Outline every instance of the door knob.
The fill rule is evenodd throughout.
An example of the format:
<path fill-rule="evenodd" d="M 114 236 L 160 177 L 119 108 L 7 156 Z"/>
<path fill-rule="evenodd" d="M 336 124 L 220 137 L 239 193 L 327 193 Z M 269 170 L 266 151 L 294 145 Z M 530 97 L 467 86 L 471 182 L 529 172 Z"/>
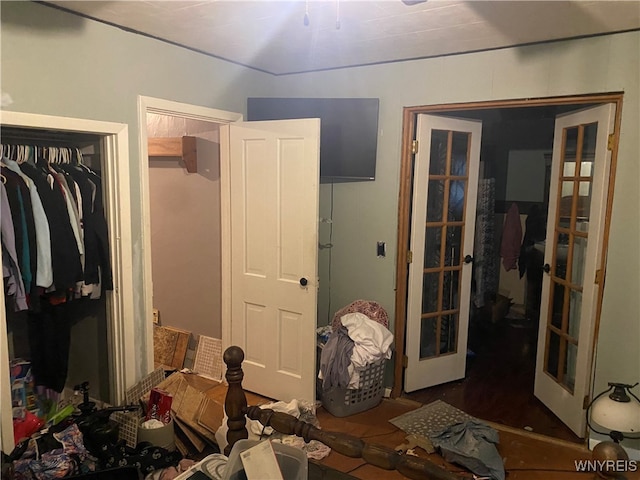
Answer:
<path fill-rule="evenodd" d="M 467 264 L 472 263 L 474 259 L 473 258 L 471 255 L 466 255 L 464 259 L 464 263 Z"/>
<path fill-rule="evenodd" d="M 547 273 L 549 273 L 551 269 L 550 265 L 548 264 L 543 264 L 545 265 L 541 268 Z"/>
<path fill-rule="evenodd" d="M 300 285 L 304 287 L 305 286 L 308 284 L 308 280 L 306 278 L 302 277 L 299 281 Z"/>

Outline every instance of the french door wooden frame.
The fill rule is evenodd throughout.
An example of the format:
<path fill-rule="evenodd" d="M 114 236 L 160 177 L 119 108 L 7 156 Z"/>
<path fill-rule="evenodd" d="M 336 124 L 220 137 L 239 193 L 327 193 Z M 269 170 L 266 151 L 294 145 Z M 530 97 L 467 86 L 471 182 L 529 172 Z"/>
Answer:
<path fill-rule="evenodd" d="M 419 114 L 432 113 L 452 113 L 465 110 L 482 110 L 502 108 L 531 107 L 568 105 L 578 106 L 611 103 L 615 104 L 615 120 L 613 144 L 611 148 L 611 166 L 609 178 L 602 248 L 603 252 L 607 252 L 615 178 L 623 96 L 622 92 L 542 98 L 430 105 L 403 108 L 403 122 L 398 213 L 395 319 L 394 335 L 397 355 L 394 356 L 394 383 L 390 397 L 397 398 L 402 394 L 405 362 L 405 346 L 407 303 L 411 214 L 411 198 L 413 178 L 414 158 L 412 146 L 416 133 L 417 118 Z M 603 273 L 601 287 L 598 291 L 594 334 L 592 348 L 597 344 L 599 325 L 606 272 L 606 253 L 602 258 L 599 268 Z M 593 365 L 591 365 L 591 376 L 593 373 Z"/>

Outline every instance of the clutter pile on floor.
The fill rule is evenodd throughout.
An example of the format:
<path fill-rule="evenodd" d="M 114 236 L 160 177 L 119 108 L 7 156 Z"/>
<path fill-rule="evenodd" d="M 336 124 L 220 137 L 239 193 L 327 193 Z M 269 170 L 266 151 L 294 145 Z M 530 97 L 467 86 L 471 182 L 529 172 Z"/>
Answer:
<path fill-rule="evenodd" d="M 191 384 L 200 385 L 205 389 L 214 383 L 188 373 L 175 372 L 165 378 L 165 371 L 159 370 L 144 379 L 126 393 L 127 406 L 96 408 L 96 402 L 89 400 L 88 387 L 84 393 L 84 401 L 73 408 L 68 405 L 64 410 L 65 415 L 58 415 L 46 422 L 41 421 L 34 425 L 34 430 L 16 440 L 16 448 L 8 455 L 2 454 L 2 478 L 12 480 L 44 480 L 61 478 L 92 479 L 172 480 L 185 478 L 186 473 L 206 466 L 208 478 L 221 479 L 228 461 L 227 457 L 219 453 L 226 445 L 226 418 L 223 407 L 224 399 L 216 397 L 227 389 L 220 388 L 220 394 L 207 395 Z M 326 457 L 331 449 L 316 440 L 307 444 L 299 437 L 280 434 L 256 421 L 248 421 L 249 441 L 256 441 L 268 438 L 286 448 L 295 448 L 308 458 L 319 459 Z M 318 426 L 314 403 L 294 400 L 288 403 L 278 402 L 265 404 L 261 406 L 286 413 Z"/>
<path fill-rule="evenodd" d="M 496 447 L 499 442 L 499 433 L 493 428 L 443 401 L 439 400 L 389 420 L 394 425 L 409 434 L 406 443 L 396 448 L 408 452 L 411 448 L 419 447 L 430 453 L 438 451 L 447 462 L 454 463 L 464 467 L 480 477 L 495 480 L 505 480 L 505 471 L 503 461 Z"/>

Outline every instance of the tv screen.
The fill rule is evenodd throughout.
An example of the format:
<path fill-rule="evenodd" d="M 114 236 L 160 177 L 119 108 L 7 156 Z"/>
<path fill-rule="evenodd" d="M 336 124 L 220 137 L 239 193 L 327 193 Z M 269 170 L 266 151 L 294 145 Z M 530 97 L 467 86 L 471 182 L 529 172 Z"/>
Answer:
<path fill-rule="evenodd" d="M 378 126 L 379 99 L 373 98 L 263 98 L 248 98 L 247 107 L 247 116 L 249 121 L 307 118 L 321 118 L 320 146 L 320 183 L 375 180 Z"/>

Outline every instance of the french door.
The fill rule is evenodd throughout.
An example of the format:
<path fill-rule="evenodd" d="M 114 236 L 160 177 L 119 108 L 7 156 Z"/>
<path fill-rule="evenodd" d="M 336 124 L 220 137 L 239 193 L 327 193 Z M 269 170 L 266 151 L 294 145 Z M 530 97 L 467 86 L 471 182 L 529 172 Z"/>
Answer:
<path fill-rule="evenodd" d="M 537 397 L 580 437 L 585 435 L 585 400 L 589 392 L 597 300 L 599 290 L 602 286 L 602 274 L 598 271 L 602 260 L 605 217 L 611 156 L 608 141 L 613 129 L 615 108 L 614 104 L 606 104 L 556 117 L 545 251 L 545 274 L 543 282 L 534 392 Z"/>
<path fill-rule="evenodd" d="M 431 115 L 419 114 L 417 125 L 418 152 L 415 159 L 411 221 L 411 247 L 412 260 L 409 268 L 406 352 L 408 363 L 405 372 L 405 391 L 409 392 L 462 378 L 465 374 L 472 266 L 481 134 L 481 122 Z"/>

